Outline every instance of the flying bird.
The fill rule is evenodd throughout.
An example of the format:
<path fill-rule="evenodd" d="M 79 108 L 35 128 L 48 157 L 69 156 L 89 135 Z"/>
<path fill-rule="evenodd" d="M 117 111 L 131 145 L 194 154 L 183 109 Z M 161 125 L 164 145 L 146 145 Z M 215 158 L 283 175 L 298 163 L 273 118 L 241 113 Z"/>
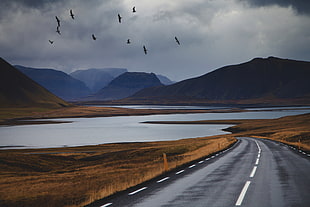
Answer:
<path fill-rule="evenodd" d="M 92 39 L 95 40 L 97 39 L 93 33 L 92 35 Z"/>
<path fill-rule="evenodd" d="M 56 16 L 55 16 L 58 26 L 59 28 L 60 26 L 60 21 L 58 17 Z"/>
<path fill-rule="evenodd" d="M 130 39 L 127 39 L 127 44 L 131 44 L 131 43 Z"/>
<path fill-rule="evenodd" d="M 49 39 L 49 43 L 52 44 L 55 42 L 51 40 L 50 41 Z"/>
<path fill-rule="evenodd" d="M 70 11 L 70 15 L 72 19 L 74 19 L 74 15 L 72 9 Z"/>
<path fill-rule="evenodd" d="M 136 11 L 135 5 L 132 9 L 132 12 L 135 13 Z"/>
<path fill-rule="evenodd" d="M 120 14 L 118 14 L 118 20 L 120 24 L 121 22 L 122 16 L 121 18 Z"/>
<path fill-rule="evenodd" d="M 143 47 L 145 55 L 147 54 L 147 50 L 144 44 Z"/>
<path fill-rule="evenodd" d="M 56 32 L 60 35 L 61 35 L 60 29 L 59 31 L 60 26 L 57 26 Z"/>
<path fill-rule="evenodd" d="M 180 45 L 180 43 L 177 37 L 175 37 L 175 40 L 178 45 Z"/>

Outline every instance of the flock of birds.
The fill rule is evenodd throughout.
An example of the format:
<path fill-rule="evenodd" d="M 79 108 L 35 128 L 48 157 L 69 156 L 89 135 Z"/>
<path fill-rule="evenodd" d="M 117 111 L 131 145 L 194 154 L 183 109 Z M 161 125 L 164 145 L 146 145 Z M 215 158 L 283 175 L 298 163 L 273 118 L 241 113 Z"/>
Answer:
<path fill-rule="evenodd" d="M 57 24 L 56 31 L 59 35 L 61 35 L 60 26 L 60 19 L 57 17 L 59 16 L 55 16 Z M 72 9 L 70 9 L 70 15 L 73 20 L 75 19 L 75 16 Z M 121 23 L 122 23 L 122 17 L 119 13 L 118 15 L 118 22 Z M 146 55 L 148 50 L 147 49 L 145 45 L 143 45 L 143 50 L 145 55 Z M 180 42 L 176 36 L 175 35 L 175 40 L 178 45 L 180 45 Z M 92 36 L 91 36 L 93 40 L 97 40 L 97 38 L 93 33 Z M 135 6 L 132 8 L 132 12 L 135 13 L 136 13 L 136 8 Z M 131 44 L 131 40 L 129 39 L 127 39 L 127 44 Z M 50 41 L 49 39 L 49 43 L 52 44 L 55 42 L 51 40 Z"/>

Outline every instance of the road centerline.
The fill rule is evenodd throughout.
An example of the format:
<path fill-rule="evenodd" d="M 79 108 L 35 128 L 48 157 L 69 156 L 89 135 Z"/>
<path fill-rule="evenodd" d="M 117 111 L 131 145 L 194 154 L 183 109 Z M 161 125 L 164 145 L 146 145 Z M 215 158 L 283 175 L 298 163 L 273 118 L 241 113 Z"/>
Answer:
<path fill-rule="evenodd" d="M 257 170 L 257 166 L 254 166 L 252 171 L 250 175 L 251 178 L 254 177 L 256 170 Z"/>
<path fill-rule="evenodd" d="M 251 182 L 249 181 L 247 181 L 244 186 L 241 192 L 235 205 L 238 206 L 240 206 L 241 205 L 246 193 Z"/>

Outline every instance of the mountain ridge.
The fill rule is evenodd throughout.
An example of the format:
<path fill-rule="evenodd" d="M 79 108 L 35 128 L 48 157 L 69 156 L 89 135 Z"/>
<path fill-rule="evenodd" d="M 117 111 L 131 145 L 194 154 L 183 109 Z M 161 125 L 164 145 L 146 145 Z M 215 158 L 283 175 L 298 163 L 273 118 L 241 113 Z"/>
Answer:
<path fill-rule="evenodd" d="M 99 91 L 95 94 L 86 98 L 88 100 L 96 101 L 101 100 L 114 100 L 128 97 L 129 96 L 144 88 L 156 86 L 163 85 L 158 78 L 154 73 L 136 72 L 127 72 L 122 74 L 114 79 L 105 87 Z"/>
<path fill-rule="evenodd" d="M 0 107 L 11 107 L 9 108 L 18 107 L 34 107 L 57 108 L 67 106 L 69 106 L 69 104 L 60 98 L 53 94 L 43 87 L 25 75 L 3 59 L 1 57 L 0 60 Z"/>
<path fill-rule="evenodd" d="M 266 58 L 255 58 L 247 62 L 234 65 L 225 66 L 200 76 L 181 81 L 168 86 L 162 86 L 144 89 L 138 92 L 132 96 L 120 102 L 145 102 L 158 102 L 170 104 L 183 102 L 186 103 L 196 102 L 209 103 L 228 103 L 239 102 L 243 100 L 252 101 L 256 100 L 260 102 L 272 102 L 278 100 L 307 99 L 304 103 L 308 102 L 310 95 L 310 85 L 308 81 L 310 78 L 310 62 L 284 59 L 273 57 Z"/>
<path fill-rule="evenodd" d="M 15 69 L 16 68 L 33 80 L 57 96 L 67 101 L 70 101 L 82 97 L 89 95 L 91 92 L 90 90 L 82 81 L 78 80 L 63 72 L 58 70 L 46 68 L 37 68 L 27 67 L 19 65 L 14 65 Z"/>

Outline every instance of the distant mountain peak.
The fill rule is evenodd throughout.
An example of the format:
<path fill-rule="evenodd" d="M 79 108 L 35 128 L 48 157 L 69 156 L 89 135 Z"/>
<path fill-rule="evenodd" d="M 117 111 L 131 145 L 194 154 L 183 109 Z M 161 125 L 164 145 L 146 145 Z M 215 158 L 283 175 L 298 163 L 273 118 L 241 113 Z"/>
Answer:
<path fill-rule="evenodd" d="M 200 102 L 211 103 L 219 102 L 221 103 L 234 102 L 242 100 L 247 100 L 274 101 L 280 99 L 284 99 L 293 103 L 297 99 L 306 99 L 310 97 L 310 86 L 309 82 L 310 74 L 310 62 L 284 59 L 272 57 L 266 58 L 255 58 L 247 62 L 235 65 L 225 66 L 199 77 L 189 79 L 178 82 L 172 85 L 154 88 L 149 88 L 138 92 L 130 98 L 131 101 L 135 100 L 144 100 L 150 102 L 153 100 L 164 102 L 168 100 L 175 102 L 190 101 L 191 103 L 195 100 Z"/>
<path fill-rule="evenodd" d="M 136 72 L 127 72 L 120 75 L 111 81 L 108 85 L 92 96 L 88 97 L 87 100 L 115 100 L 128 97 L 128 96 L 132 95 L 138 91 L 145 88 L 157 86 L 161 86 L 163 85 L 158 78 L 154 73 Z"/>

